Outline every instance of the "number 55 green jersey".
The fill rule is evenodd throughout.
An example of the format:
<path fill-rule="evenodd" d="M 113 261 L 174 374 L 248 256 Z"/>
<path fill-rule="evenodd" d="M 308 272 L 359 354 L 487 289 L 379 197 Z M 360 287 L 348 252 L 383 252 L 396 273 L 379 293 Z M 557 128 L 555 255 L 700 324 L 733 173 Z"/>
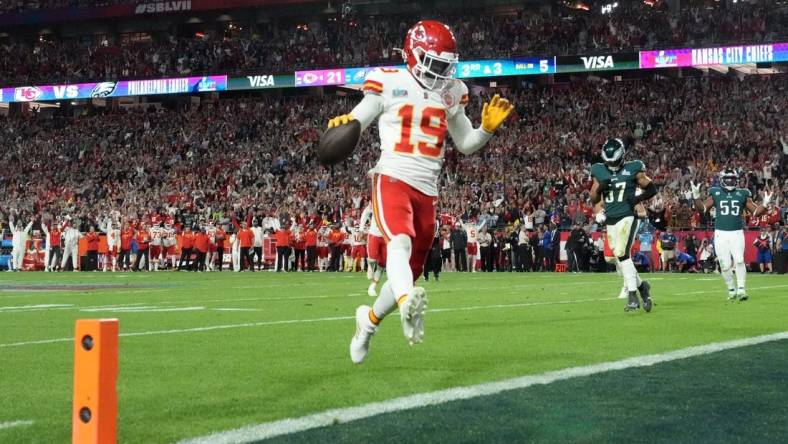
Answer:
<path fill-rule="evenodd" d="M 606 225 L 614 225 L 623 218 L 635 215 L 633 202 L 635 201 L 635 193 L 638 187 L 636 177 L 638 173 L 645 172 L 645 167 L 642 161 L 638 160 L 625 162 L 618 171 L 611 171 L 604 163 L 597 163 L 591 166 L 591 174 L 597 181 L 601 185 L 607 184 L 607 188 L 601 196 L 604 202 L 604 207 L 607 218 Z"/>
<path fill-rule="evenodd" d="M 740 188 L 736 188 L 730 191 L 720 187 L 713 187 L 709 189 L 709 194 L 713 200 L 716 213 L 715 226 L 715 230 L 728 231 L 743 230 L 743 215 L 748 199 L 752 197 L 749 190 Z"/>

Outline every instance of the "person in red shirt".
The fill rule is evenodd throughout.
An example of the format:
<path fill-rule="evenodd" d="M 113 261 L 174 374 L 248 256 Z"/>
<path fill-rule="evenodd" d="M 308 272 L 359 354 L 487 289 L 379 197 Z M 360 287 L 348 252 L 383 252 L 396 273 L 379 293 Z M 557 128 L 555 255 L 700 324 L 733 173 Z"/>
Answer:
<path fill-rule="evenodd" d="M 118 263 L 119 267 L 125 271 L 130 271 L 130 260 L 131 244 L 134 237 L 134 230 L 130 227 L 128 223 L 123 223 L 123 229 L 120 236 L 121 238 L 121 243 L 120 256 L 118 259 Z"/>
<path fill-rule="evenodd" d="M 180 261 L 178 267 L 178 271 L 184 270 L 189 270 L 190 266 L 191 256 L 194 244 L 194 235 L 192 231 L 190 226 L 187 225 L 184 230 L 181 236 L 181 254 Z"/>
<path fill-rule="evenodd" d="M 99 235 L 95 230 L 95 226 L 90 226 L 89 231 L 85 236 L 87 244 L 87 263 L 86 270 L 91 271 L 98 271 L 98 249 L 100 240 Z"/>
<path fill-rule="evenodd" d="M 141 259 L 145 257 L 145 270 L 149 269 L 150 262 L 149 251 L 149 247 L 151 239 L 147 224 L 143 222 L 137 231 L 135 239 L 137 244 L 137 253 L 133 269 L 133 271 L 140 271 Z"/>
<path fill-rule="evenodd" d="M 208 236 L 202 229 L 198 228 L 194 236 L 194 248 L 197 257 L 193 267 L 193 271 L 200 272 L 204 269 L 206 257 L 209 249 L 209 240 Z"/>
<path fill-rule="evenodd" d="M 291 270 L 289 268 L 290 246 L 292 242 L 292 236 L 291 231 L 285 228 L 279 230 L 274 233 L 274 238 L 276 242 L 277 256 L 277 262 L 276 271 L 279 272 L 283 270 L 286 272 Z"/>
<path fill-rule="evenodd" d="M 254 272 L 253 260 L 251 253 L 254 240 L 254 234 L 252 230 L 248 228 L 248 223 L 244 220 L 241 224 L 241 228 L 238 233 L 237 238 L 240 245 L 240 271 L 244 271 L 246 266 L 246 262 L 248 262 L 248 267 L 250 271 Z"/>
<path fill-rule="evenodd" d="M 310 224 L 307 230 L 304 234 L 304 245 L 306 249 L 306 261 L 307 263 L 306 270 L 311 272 L 315 270 L 317 257 L 317 232 L 313 224 Z"/>
<path fill-rule="evenodd" d="M 300 225 L 293 230 L 293 249 L 295 252 L 295 266 L 292 271 L 306 271 L 306 240 L 304 236 L 304 227 Z"/>
<path fill-rule="evenodd" d="M 214 238 L 216 246 L 216 253 L 218 257 L 218 271 L 221 272 L 222 271 L 223 257 L 224 252 L 225 240 L 227 236 L 225 230 L 222 229 L 220 224 L 216 223 L 215 228 Z"/>
<path fill-rule="evenodd" d="M 54 223 L 52 228 L 49 232 L 49 236 L 47 240 L 49 248 L 49 262 L 46 266 L 45 271 L 54 271 L 59 268 L 60 263 L 62 259 L 61 239 L 62 233 L 58 225 Z"/>

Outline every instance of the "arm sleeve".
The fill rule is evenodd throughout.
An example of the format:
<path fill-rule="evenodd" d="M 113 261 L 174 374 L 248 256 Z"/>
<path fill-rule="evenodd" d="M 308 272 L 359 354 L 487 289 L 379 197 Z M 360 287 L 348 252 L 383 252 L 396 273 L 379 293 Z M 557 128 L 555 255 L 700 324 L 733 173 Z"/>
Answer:
<path fill-rule="evenodd" d="M 366 93 L 362 101 L 356 105 L 351 112 L 352 116 L 361 123 L 362 132 L 383 112 L 385 99 L 381 95 L 374 93 Z"/>
<path fill-rule="evenodd" d="M 453 140 L 458 151 L 465 155 L 472 154 L 485 146 L 492 136 L 492 134 L 487 132 L 481 127 L 474 129 L 470 120 L 465 114 L 463 110 L 456 113 L 448 119 L 448 130 Z"/>
<path fill-rule="evenodd" d="M 370 206 L 367 206 L 362 213 L 361 218 L 360 216 L 359 228 L 363 229 L 366 225 L 371 219 L 372 215 L 372 210 Z"/>
<path fill-rule="evenodd" d="M 31 222 L 29 222 L 27 226 L 26 225 L 24 232 L 26 233 L 24 234 L 29 234 L 29 232 L 32 227 L 33 223 Z"/>
<path fill-rule="evenodd" d="M 46 224 L 42 221 L 41 225 L 43 233 L 48 237 L 49 235 L 49 231 Z"/>

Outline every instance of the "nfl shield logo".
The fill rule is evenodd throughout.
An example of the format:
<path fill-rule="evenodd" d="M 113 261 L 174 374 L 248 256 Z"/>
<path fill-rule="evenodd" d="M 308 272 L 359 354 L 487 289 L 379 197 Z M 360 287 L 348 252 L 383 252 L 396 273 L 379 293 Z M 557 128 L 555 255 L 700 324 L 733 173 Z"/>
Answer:
<path fill-rule="evenodd" d="M 442 100 L 444 105 L 448 108 L 454 106 L 455 102 L 455 98 L 453 94 L 449 91 L 444 91 L 442 94 Z"/>

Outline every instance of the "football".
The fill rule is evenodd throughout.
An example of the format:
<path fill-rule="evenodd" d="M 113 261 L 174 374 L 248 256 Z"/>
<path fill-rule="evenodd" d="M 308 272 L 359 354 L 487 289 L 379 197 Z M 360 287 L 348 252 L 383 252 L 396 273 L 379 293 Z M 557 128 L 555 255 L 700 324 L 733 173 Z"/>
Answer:
<path fill-rule="evenodd" d="M 325 131 L 321 137 L 318 150 L 318 159 L 321 165 L 328 166 L 341 162 L 351 155 L 359 141 L 361 133 L 361 126 L 359 120 L 353 120 L 346 124 L 331 128 Z"/>

